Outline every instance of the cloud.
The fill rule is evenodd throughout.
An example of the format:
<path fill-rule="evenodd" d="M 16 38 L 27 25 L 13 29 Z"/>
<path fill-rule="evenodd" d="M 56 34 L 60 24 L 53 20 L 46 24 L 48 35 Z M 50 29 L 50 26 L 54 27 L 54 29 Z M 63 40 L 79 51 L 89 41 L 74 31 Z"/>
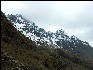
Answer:
<path fill-rule="evenodd" d="M 50 1 L 26 1 L 28 2 L 24 1 L 1 1 L 1 10 L 7 14 L 14 13 L 12 14 L 20 13 L 24 15 L 24 16 L 32 21 L 34 21 L 38 26 L 43 28 L 47 31 L 49 30 L 54 32 L 59 29 L 61 29 L 65 30 L 66 33 L 71 36 L 72 35 L 74 35 L 78 37 L 82 40 L 87 41 L 91 43 L 93 42 L 93 2 L 91 1 L 52 1 L 54 2 Z"/>

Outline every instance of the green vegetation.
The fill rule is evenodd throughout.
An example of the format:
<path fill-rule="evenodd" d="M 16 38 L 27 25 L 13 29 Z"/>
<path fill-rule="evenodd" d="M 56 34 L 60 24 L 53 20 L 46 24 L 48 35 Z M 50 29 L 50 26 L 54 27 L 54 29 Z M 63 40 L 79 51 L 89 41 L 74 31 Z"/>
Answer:
<path fill-rule="evenodd" d="M 63 49 L 54 49 L 42 46 L 36 46 L 34 42 L 27 38 L 14 28 L 12 24 L 8 21 L 2 12 L 1 13 L 1 70 L 21 70 L 19 69 L 24 70 L 93 70 L 93 62 L 82 58 L 77 56 L 71 52 L 69 51 L 67 51 Z"/>

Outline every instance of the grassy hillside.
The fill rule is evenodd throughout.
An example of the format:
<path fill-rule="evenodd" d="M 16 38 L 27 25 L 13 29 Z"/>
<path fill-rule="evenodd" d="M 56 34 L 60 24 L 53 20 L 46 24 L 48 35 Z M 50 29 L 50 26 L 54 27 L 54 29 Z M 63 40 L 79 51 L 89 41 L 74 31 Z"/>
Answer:
<path fill-rule="evenodd" d="M 93 70 L 93 62 L 82 58 L 81 57 L 77 57 L 76 55 L 69 51 L 67 51 L 63 49 L 55 49 L 47 48 L 43 46 L 39 47 L 41 46 L 36 46 L 35 43 L 27 38 L 14 28 L 10 21 L 9 22 L 1 11 L 1 69 L 4 70 L 21 70 L 19 69 L 24 70 Z"/>

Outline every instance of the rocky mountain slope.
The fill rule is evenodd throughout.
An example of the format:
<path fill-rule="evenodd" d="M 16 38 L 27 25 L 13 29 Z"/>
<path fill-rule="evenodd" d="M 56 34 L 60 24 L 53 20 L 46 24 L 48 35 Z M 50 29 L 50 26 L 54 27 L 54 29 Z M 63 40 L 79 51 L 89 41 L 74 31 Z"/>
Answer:
<path fill-rule="evenodd" d="M 34 41 L 33 41 L 26 37 L 22 34 L 20 33 L 22 32 L 17 31 L 16 28 L 14 28 L 10 21 L 8 21 L 4 14 L 1 11 L 1 70 L 93 70 L 93 62 L 82 58 L 77 56 L 71 52 L 70 51 L 66 51 L 66 50 L 62 48 L 58 48 L 56 49 L 43 46 L 41 46 L 41 47 L 35 44 Z"/>

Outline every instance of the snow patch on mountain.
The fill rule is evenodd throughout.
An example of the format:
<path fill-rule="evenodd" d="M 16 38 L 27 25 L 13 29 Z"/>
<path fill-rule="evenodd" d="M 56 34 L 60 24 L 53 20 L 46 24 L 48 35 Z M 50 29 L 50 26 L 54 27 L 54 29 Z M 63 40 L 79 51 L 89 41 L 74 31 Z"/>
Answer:
<path fill-rule="evenodd" d="M 14 27 L 27 37 L 33 41 L 35 41 L 36 44 L 40 46 L 41 45 L 46 45 L 44 46 L 49 45 L 51 46 L 49 47 L 60 48 L 71 48 L 69 49 L 74 50 L 74 48 L 80 47 L 78 45 L 82 44 L 82 48 L 84 44 L 86 46 L 89 45 L 87 42 L 84 42 L 80 40 L 76 37 L 74 35 L 70 37 L 65 33 L 63 29 L 58 30 L 54 33 L 49 31 L 48 32 L 46 31 L 42 28 L 40 28 L 36 25 L 35 24 L 35 23 L 30 21 L 26 19 L 21 15 L 17 15 L 19 14 L 15 15 L 7 15 L 8 20 L 10 20 L 13 24 Z"/>

